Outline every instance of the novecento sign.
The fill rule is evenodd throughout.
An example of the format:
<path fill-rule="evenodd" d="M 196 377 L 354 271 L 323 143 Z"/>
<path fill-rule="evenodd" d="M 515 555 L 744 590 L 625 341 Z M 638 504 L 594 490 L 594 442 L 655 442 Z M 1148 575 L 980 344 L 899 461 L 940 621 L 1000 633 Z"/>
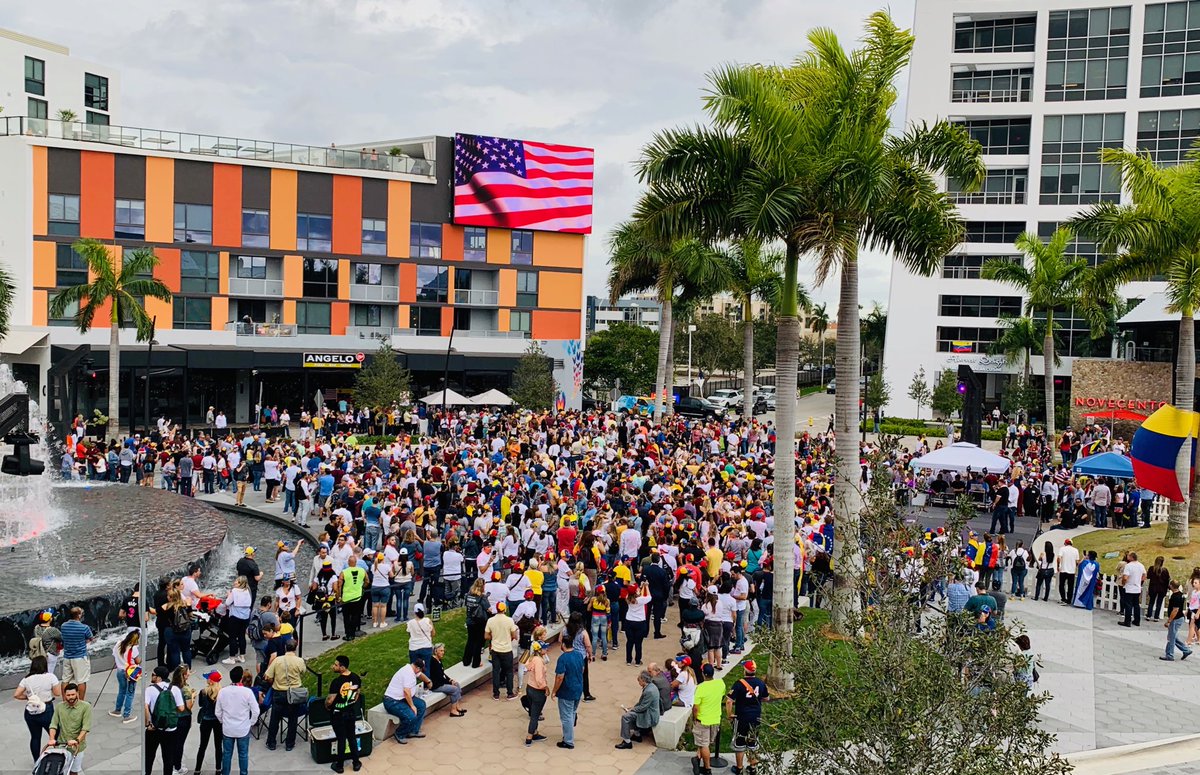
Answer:
<path fill-rule="evenodd" d="M 1074 397 L 1075 406 L 1092 409 L 1155 410 L 1169 402 L 1156 400 L 1126 399 L 1087 397 Z"/>
<path fill-rule="evenodd" d="M 302 364 L 304 368 L 337 368 L 360 369 L 365 356 L 363 353 L 307 353 L 303 353 Z"/>

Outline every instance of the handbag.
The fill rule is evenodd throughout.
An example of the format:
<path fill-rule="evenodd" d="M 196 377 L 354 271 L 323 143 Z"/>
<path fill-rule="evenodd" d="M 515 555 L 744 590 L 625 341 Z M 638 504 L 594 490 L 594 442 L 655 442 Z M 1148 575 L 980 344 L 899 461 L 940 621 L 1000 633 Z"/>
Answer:
<path fill-rule="evenodd" d="M 309 697 L 309 690 L 305 687 L 291 687 L 286 690 L 286 702 L 290 705 L 307 704 Z"/>

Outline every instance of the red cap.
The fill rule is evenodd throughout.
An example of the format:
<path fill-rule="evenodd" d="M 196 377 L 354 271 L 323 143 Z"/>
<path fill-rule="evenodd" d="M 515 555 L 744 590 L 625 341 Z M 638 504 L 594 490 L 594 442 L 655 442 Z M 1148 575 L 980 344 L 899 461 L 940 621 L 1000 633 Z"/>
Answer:
<path fill-rule="evenodd" d="M 533 590 L 526 590 L 524 597 L 526 600 L 532 600 L 535 596 Z"/>
<path fill-rule="evenodd" d="M 752 673 L 756 672 L 756 663 L 752 660 L 746 660 L 743 664 L 744 670 L 748 673 Z"/>

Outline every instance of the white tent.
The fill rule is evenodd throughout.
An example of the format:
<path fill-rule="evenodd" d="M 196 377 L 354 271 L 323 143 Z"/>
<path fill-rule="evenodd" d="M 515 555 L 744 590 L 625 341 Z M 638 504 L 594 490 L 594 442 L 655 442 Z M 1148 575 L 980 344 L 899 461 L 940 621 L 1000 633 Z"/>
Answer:
<path fill-rule="evenodd" d="M 492 389 L 473 397 L 470 400 L 477 405 L 484 406 L 507 406 L 511 405 L 515 402 L 504 393 L 496 389 Z"/>
<path fill-rule="evenodd" d="M 420 399 L 422 403 L 433 405 L 440 405 L 444 404 L 450 406 L 474 405 L 472 399 L 466 397 L 452 390 L 440 391 Z M 445 392 L 445 398 L 443 398 L 443 392 Z"/>
<path fill-rule="evenodd" d="M 915 459 L 910 463 L 910 467 L 918 469 L 930 469 L 936 471 L 964 472 L 969 469 L 978 472 L 985 469 L 992 474 L 1007 471 L 1011 465 L 1011 461 L 1005 457 L 986 451 L 975 445 L 967 442 L 959 442 Z"/>

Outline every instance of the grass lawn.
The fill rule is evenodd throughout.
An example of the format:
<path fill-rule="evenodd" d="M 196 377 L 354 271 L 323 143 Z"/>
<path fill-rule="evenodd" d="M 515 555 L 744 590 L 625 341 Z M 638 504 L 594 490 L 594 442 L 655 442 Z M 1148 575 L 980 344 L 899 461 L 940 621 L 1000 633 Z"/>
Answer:
<path fill-rule="evenodd" d="M 1135 551 L 1143 564 L 1150 568 L 1157 556 L 1163 556 L 1172 578 L 1186 581 L 1194 567 L 1200 566 L 1200 542 L 1194 541 L 1187 546 L 1168 548 L 1162 545 L 1167 523 L 1155 523 L 1149 528 L 1103 529 L 1082 535 L 1072 541 L 1073 545 L 1083 553 L 1094 549 L 1098 554 L 1102 573 L 1114 574 L 1119 557 L 1105 558 L 1105 553 Z"/>
<path fill-rule="evenodd" d="M 324 674 L 323 689 L 327 690 L 331 681 L 335 676 L 331 669 L 334 660 L 340 653 L 349 656 L 351 670 L 363 677 L 363 692 L 364 709 L 379 703 L 395 671 L 407 663 L 408 647 L 408 633 L 402 624 L 390 624 L 386 630 L 367 630 L 371 634 L 333 648 L 307 661 L 311 670 Z M 464 610 L 460 608 L 443 615 L 440 620 L 433 622 L 435 629 L 434 642 L 444 643 L 446 648 L 444 667 L 448 669 L 462 660 L 466 638 Z M 306 685 L 314 695 L 317 690 L 317 678 L 310 673 L 306 677 Z"/>

